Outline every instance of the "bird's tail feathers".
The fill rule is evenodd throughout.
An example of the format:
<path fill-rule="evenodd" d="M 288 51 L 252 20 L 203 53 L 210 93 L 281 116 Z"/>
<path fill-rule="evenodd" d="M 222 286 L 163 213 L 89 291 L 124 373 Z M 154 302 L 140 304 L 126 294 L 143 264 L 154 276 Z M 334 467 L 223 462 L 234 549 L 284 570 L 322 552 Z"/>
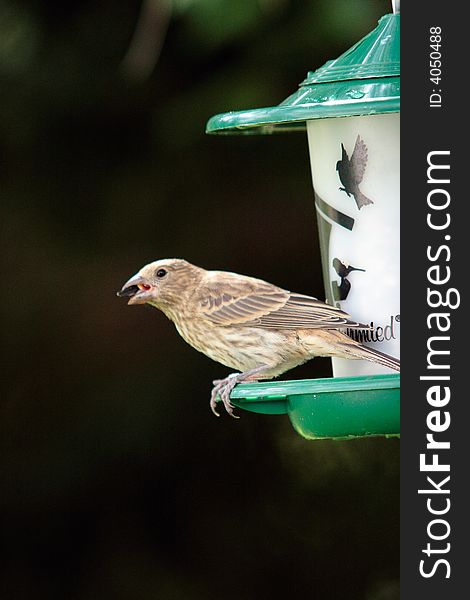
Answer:
<path fill-rule="evenodd" d="M 361 345 L 358 349 L 361 351 L 357 353 L 357 357 L 363 359 L 371 361 L 387 367 L 391 369 L 400 372 L 400 360 L 377 350 L 366 346 Z"/>
<path fill-rule="evenodd" d="M 359 191 L 355 194 L 355 198 L 358 208 L 360 209 L 364 206 L 375 203 L 367 197 L 360 191 Z"/>

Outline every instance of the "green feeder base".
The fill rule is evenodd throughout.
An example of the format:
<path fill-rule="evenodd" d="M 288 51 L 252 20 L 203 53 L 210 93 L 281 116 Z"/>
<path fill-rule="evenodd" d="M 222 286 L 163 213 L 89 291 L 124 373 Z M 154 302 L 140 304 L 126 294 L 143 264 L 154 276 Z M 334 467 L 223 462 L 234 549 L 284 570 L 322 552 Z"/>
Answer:
<path fill-rule="evenodd" d="M 294 429 L 306 439 L 348 439 L 370 436 L 399 436 L 400 428 L 400 374 L 395 374 L 369 376 L 251 383 L 237 385 L 232 392 L 231 399 L 234 405 L 248 411 L 265 414 L 288 414 Z"/>

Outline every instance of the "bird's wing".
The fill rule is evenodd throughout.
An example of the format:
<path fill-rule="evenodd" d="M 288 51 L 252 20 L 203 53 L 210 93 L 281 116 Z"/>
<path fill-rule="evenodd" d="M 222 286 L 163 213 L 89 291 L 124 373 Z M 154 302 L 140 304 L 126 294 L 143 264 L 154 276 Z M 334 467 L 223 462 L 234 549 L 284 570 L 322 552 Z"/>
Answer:
<path fill-rule="evenodd" d="M 333 267 L 340 278 L 341 277 L 345 277 L 347 274 L 347 269 L 345 265 L 337 258 L 333 258 Z"/>
<path fill-rule="evenodd" d="M 349 315 L 338 308 L 329 305 L 315 298 L 299 294 L 292 293 L 262 281 L 244 277 L 237 280 L 220 282 L 220 285 L 205 286 L 199 296 L 199 314 L 214 324 L 225 326 L 247 325 L 282 329 L 323 328 L 327 329 L 358 328 L 370 328 L 367 326 L 350 320 Z"/>
<path fill-rule="evenodd" d="M 205 318 L 214 323 L 221 325 L 239 325 L 251 322 L 283 307 L 287 302 L 289 294 L 284 290 L 268 283 L 252 278 L 229 273 L 218 272 L 216 276 L 211 277 L 197 292 L 196 302 L 199 307 L 198 313 Z"/>
<path fill-rule="evenodd" d="M 350 163 L 351 171 L 351 177 L 353 181 L 357 184 L 361 183 L 364 176 L 365 170 L 367 164 L 368 154 L 367 147 L 358 134 L 356 141 L 353 153 L 351 157 Z"/>
<path fill-rule="evenodd" d="M 341 162 L 345 165 L 349 162 L 349 158 L 346 150 L 343 144 L 341 144 L 342 154 Z"/>
<path fill-rule="evenodd" d="M 283 307 L 264 316 L 259 319 L 259 324 L 264 327 L 274 328 L 297 329 L 303 328 L 308 329 L 313 329 L 317 328 L 326 329 L 363 328 L 369 328 L 369 326 L 351 320 L 349 315 L 340 309 L 325 303 L 313 297 L 294 293 L 291 293 L 286 303 Z"/>

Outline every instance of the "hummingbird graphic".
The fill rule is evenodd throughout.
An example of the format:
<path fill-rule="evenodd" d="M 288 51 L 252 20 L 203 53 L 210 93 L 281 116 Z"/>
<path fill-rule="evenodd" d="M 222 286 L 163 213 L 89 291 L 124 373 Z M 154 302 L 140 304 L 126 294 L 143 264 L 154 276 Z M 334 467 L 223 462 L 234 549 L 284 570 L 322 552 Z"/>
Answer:
<path fill-rule="evenodd" d="M 336 300 L 346 300 L 349 294 L 351 288 L 351 284 L 347 276 L 353 271 L 360 271 L 365 272 L 365 270 L 351 266 L 347 266 L 343 263 L 337 258 L 333 258 L 333 267 L 341 280 L 339 286 L 335 281 L 335 292 Z"/>
<path fill-rule="evenodd" d="M 367 163 L 368 154 L 367 147 L 358 134 L 352 155 L 350 160 L 343 144 L 341 144 L 342 154 L 342 159 L 337 162 L 336 167 L 340 180 L 344 187 L 338 188 L 349 196 L 353 196 L 359 210 L 364 206 L 374 202 L 368 198 L 360 191 L 359 186 L 363 179 L 365 170 Z"/>

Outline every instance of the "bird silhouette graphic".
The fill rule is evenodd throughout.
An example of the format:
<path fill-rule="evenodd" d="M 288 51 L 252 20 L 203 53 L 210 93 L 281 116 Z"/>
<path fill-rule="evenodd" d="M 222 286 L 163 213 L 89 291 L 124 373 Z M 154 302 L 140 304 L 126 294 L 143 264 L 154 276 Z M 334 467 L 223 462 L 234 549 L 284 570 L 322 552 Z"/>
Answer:
<path fill-rule="evenodd" d="M 342 159 L 337 162 L 336 167 L 340 180 L 344 187 L 338 188 L 349 196 L 353 196 L 359 210 L 364 206 L 374 202 L 368 198 L 360 191 L 359 186 L 363 179 L 367 162 L 368 154 L 367 147 L 358 134 L 353 152 L 350 160 L 343 144 L 341 144 L 342 154 Z"/>
<path fill-rule="evenodd" d="M 349 294 L 351 288 L 351 284 L 347 276 L 353 271 L 360 271 L 365 272 L 365 270 L 351 266 L 347 266 L 343 263 L 337 258 L 333 258 L 333 266 L 341 281 L 339 285 L 335 282 L 335 287 L 334 291 L 336 300 L 346 300 Z"/>

